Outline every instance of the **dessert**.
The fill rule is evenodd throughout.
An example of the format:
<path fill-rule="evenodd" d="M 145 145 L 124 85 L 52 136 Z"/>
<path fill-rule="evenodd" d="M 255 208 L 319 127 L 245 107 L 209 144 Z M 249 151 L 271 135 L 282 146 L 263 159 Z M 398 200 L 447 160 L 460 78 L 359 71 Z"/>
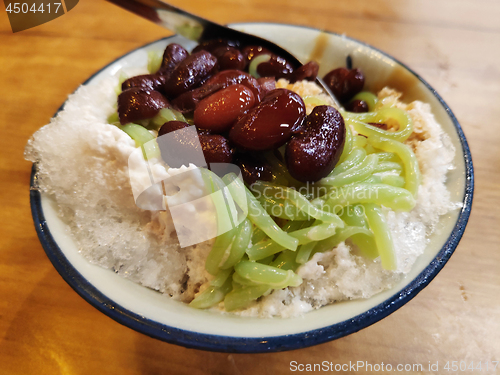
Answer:
<path fill-rule="evenodd" d="M 341 91 L 347 76 L 359 83 L 359 73 L 354 69 L 332 73 L 331 88 L 340 87 L 340 96 L 349 111 L 338 111 L 313 81 L 318 70 L 310 63 L 296 69 L 255 47 L 241 50 L 225 43 L 197 48 L 189 54 L 177 45 L 168 45 L 158 70 L 124 80 L 118 100 L 114 91 L 119 80 L 115 76 L 96 85 L 80 87 L 53 121 L 34 135 L 26 148 L 27 159 L 37 163 L 38 189 L 53 198 L 84 256 L 92 262 L 198 308 L 208 308 L 255 316 L 294 316 L 336 301 L 368 297 L 393 285 L 408 272 L 416 258 L 425 250 L 426 236 L 433 231 L 439 216 L 458 206 L 450 201 L 444 182 L 455 151 L 424 102 L 402 103 L 397 92 L 387 87 L 375 95 L 355 89 Z M 212 233 L 217 225 L 217 203 L 207 194 L 222 191 L 227 186 L 238 217 L 235 227 L 226 232 L 215 230 L 218 238 L 181 247 L 178 240 L 181 234 L 172 217 L 184 216 L 197 222 L 184 231 Z M 165 158 L 163 151 L 143 145 L 192 127 L 194 123 L 206 165 Z M 158 181 L 171 180 L 174 192 L 163 191 L 165 209 L 158 209 L 158 189 L 152 189 L 146 166 Z M 247 186 L 233 174 L 218 174 L 204 167 L 223 163 L 238 164 Z M 238 69 L 243 69 L 268 76 L 257 78 Z M 145 192 L 136 198 L 133 191 Z"/>

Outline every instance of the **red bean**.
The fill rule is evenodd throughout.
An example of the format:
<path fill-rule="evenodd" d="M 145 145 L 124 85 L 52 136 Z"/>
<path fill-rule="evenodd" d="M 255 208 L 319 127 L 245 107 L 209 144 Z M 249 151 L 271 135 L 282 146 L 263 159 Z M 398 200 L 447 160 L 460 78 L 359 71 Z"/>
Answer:
<path fill-rule="evenodd" d="M 260 101 L 261 96 L 260 91 L 260 86 L 255 78 L 248 73 L 238 70 L 227 70 L 218 73 L 206 81 L 206 85 L 216 84 L 221 85 L 221 89 L 222 88 L 235 84 L 240 84 L 244 85 L 250 89 L 253 93 L 257 101 Z"/>
<path fill-rule="evenodd" d="M 181 129 L 186 128 L 190 125 L 180 121 L 168 121 L 159 130 L 157 142 L 163 159 L 167 165 L 173 168 L 178 168 L 182 166 L 187 166 L 191 163 L 200 164 L 192 157 L 196 158 L 200 150 L 200 145 L 197 138 L 190 131 L 182 132 L 176 132 Z M 169 134 L 167 139 L 165 134 Z"/>
<path fill-rule="evenodd" d="M 318 74 L 319 69 L 319 65 L 315 61 L 311 61 L 294 70 L 290 77 L 290 81 L 293 83 L 294 82 L 303 80 L 314 81 L 316 78 Z"/>
<path fill-rule="evenodd" d="M 281 57 L 275 55 L 271 55 L 271 59 L 265 62 L 261 62 L 257 67 L 257 73 L 262 77 L 274 77 L 277 79 L 284 78 L 288 78 L 293 72 L 293 67 L 288 61 Z"/>
<path fill-rule="evenodd" d="M 276 88 L 276 80 L 272 77 L 262 77 L 258 79 L 257 80 L 258 85 L 259 83 L 261 95 L 264 96 L 271 91 L 275 90 Z"/>
<path fill-rule="evenodd" d="M 140 87 L 149 89 L 154 90 L 159 90 L 165 84 L 166 77 L 161 75 L 155 74 L 148 74 L 142 75 L 132 77 L 126 80 L 122 84 L 122 89 L 123 91 L 133 87 Z"/>
<path fill-rule="evenodd" d="M 259 151 L 264 150 L 268 150 L 277 148 L 286 143 L 293 133 L 300 127 L 305 115 L 305 106 L 301 97 L 294 92 L 286 89 L 276 89 L 267 94 L 258 105 L 239 118 L 230 131 L 229 138 L 234 144 L 243 149 Z"/>
<path fill-rule="evenodd" d="M 354 100 L 350 102 L 345 107 L 347 111 L 357 113 L 362 113 L 370 111 L 368 105 L 365 101 L 361 100 Z"/>
<path fill-rule="evenodd" d="M 345 127 L 343 118 L 337 110 L 330 106 L 316 106 L 310 115 L 306 117 L 304 129 L 301 133 L 295 135 L 287 144 L 285 154 L 286 164 L 291 175 L 296 179 L 303 182 L 315 182 L 328 175 L 333 169 L 338 161 L 343 150 L 345 139 Z"/>
<path fill-rule="evenodd" d="M 240 84 L 236 84 L 218 91 L 202 100 L 194 111 L 194 122 L 197 127 L 202 129 L 206 129 L 212 132 L 219 133 L 229 130 L 238 117 L 242 115 L 245 111 L 254 106 L 255 102 L 255 98 L 251 90 Z"/>
<path fill-rule="evenodd" d="M 347 94 L 350 99 L 355 95 L 363 90 L 365 79 L 363 72 L 360 69 L 356 68 L 355 69 L 351 69 L 345 79 L 346 83 L 345 83 Z"/>
<path fill-rule="evenodd" d="M 229 40 L 220 38 L 221 39 L 213 39 L 206 41 L 204 41 L 196 46 L 192 51 L 193 54 L 203 50 L 212 53 L 217 49 L 221 47 L 229 47 L 238 48 L 240 44 L 236 41 Z"/>
<path fill-rule="evenodd" d="M 201 100 L 217 91 L 223 87 L 220 85 L 209 85 L 205 83 L 205 84 L 198 88 L 184 93 L 179 96 L 172 101 L 172 103 L 175 107 L 178 110 L 182 113 L 188 113 L 193 111 Z"/>
<path fill-rule="evenodd" d="M 164 52 L 161 66 L 157 73 L 136 76 L 128 79 L 122 83 L 122 90 L 134 87 L 139 87 L 148 88 L 154 90 L 162 91 L 166 81 L 177 65 L 186 58 L 189 54 L 183 47 L 176 43 L 172 43 L 167 46 Z"/>
<path fill-rule="evenodd" d="M 267 49 L 261 46 L 247 46 L 242 49 L 242 53 L 247 62 L 247 66 L 249 63 L 253 58 L 262 54 L 267 54 L 271 55 L 272 53 Z"/>
<path fill-rule="evenodd" d="M 182 121 L 169 121 L 165 123 L 164 123 L 158 132 L 158 137 L 162 136 L 171 132 L 182 129 L 189 126 L 189 124 Z"/>
<path fill-rule="evenodd" d="M 118 96 L 118 111 L 120 123 L 124 124 L 141 120 L 153 118 L 158 113 L 160 109 L 171 106 L 168 101 L 160 92 L 144 88 L 136 88 L 131 88 L 124 91 Z"/>
<path fill-rule="evenodd" d="M 258 180 L 267 181 L 271 181 L 273 177 L 272 170 L 272 166 L 265 160 L 257 155 L 247 154 L 239 154 L 236 158 L 235 162 L 240 168 L 244 181 L 249 185 L 253 184 Z"/>
<path fill-rule="evenodd" d="M 338 68 L 329 72 L 323 79 L 327 86 L 330 88 L 337 99 L 342 102 L 346 102 L 363 89 L 365 79 L 363 73 L 358 69 L 349 70 L 345 68 Z"/>
<path fill-rule="evenodd" d="M 239 50 L 232 47 L 218 47 L 212 54 L 217 58 L 218 62 L 218 67 L 219 71 L 228 70 L 232 69 L 233 70 L 242 70 L 245 68 L 246 64 L 245 58 Z"/>
<path fill-rule="evenodd" d="M 188 165 L 191 161 L 191 156 L 196 153 L 200 146 L 204 155 L 205 160 L 207 164 L 214 163 L 231 163 L 233 158 L 234 150 L 230 147 L 227 139 L 222 136 L 204 133 L 198 133 L 199 147 L 195 137 L 186 136 L 186 133 L 173 133 L 171 136 L 174 143 L 178 145 L 174 151 L 167 147 L 170 143 L 157 142 L 166 163 L 171 167 L 178 168 L 183 165 Z M 181 121 L 168 121 L 160 129 L 158 133 L 158 137 L 187 127 L 190 125 Z"/>
<path fill-rule="evenodd" d="M 204 134 L 199 134 L 199 138 L 205 159 L 208 164 L 215 163 L 231 163 L 233 159 L 234 150 L 229 146 L 228 140 L 224 137 L 220 135 Z"/>
<path fill-rule="evenodd" d="M 170 43 L 166 48 L 164 52 L 161 66 L 158 72 L 158 74 L 162 75 L 169 76 L 179 64 L 189 56 L 189 54 L 185 48 L 180 45 L 175 43 Z"/>
<path fill-rule="evenodd" d="M 260 101 L 260 86 L 255 78 L 247 73 L 237 70 L 227 70 L 218 73 L 207 80 L 201 87 L 187 92 L 174 99 L 172 103 L 174 105 L 183 113 L 193 111 L 201 100 L 219 90 L 234 84 L 242 84 L 249 88 L 254 95 L 256 102 Z"/>
<path fill-rule="evenodd" d="M 345 101 L 344 95 L 344 85 L 345 78 L 349 72 L 349 70 L 345 68 L 338 68 L 331 71 L 325 75 L 323 79 L 325 83 L 330 89 L 335 96 L 339 101 Z"/>
<path fill-rule="evenodd" d="M 168 97 L 173 98 L 178 96 L 201 85 L 213 72 L 217 62 L 216 57 L 205 51 L 201 51 L 189 56 L 179 63 L 167 80 L 164 86 L 164 90 Z"/>

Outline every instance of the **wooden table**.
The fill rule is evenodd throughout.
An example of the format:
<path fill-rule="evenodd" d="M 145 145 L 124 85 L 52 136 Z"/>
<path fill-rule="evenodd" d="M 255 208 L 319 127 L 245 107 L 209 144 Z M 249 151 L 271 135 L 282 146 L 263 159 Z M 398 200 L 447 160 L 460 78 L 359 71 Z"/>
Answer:
<path fill-rule="evenodd" d="M 29 207 L 29 182 L 31 165 L 23 159 L 24 146 L 30 135 L 47 122 L 69 93 L 96 70 L 128 51 L 169 34 L 164 30 L 103 1 L 85 0 L 64 16 L 38 27 L 12 34 L 5 11 L 0 12 L 0 152 L 1 190 L 0 237 L 0 374 L 266 374 L 289 373 L 291 360 L 303 363 L 365 361 L 369 363 L 422 364 L 427 374 L 428 364 L 439 361 L 440 373 L 449 373 L 442 368 L 447 361 L 483 362 L 483 374 L 485 361 L 500 361 L 500 179 L 498 171 L 500 167 L 500 3 L 496 0 L 465 1 L 439 0 L 307 0 L 185 1 L 171 0 L 175 4 L 219 22 L 266 21 L 306 25 L 346 34 L 371 44 L 405 62 L 425 78 L 444 98 L 458 117 L 471 146 L 476 175 L 474 207 L 465 235 L 452 258 L 432 283 L 407 305 L 383 320 L 355 334 L 329 343 L 290 352 L 252 355 L 232 355 L 187 349 L 152 339 L 114 322 L 85 302 L 62 280 L 45 255 L 34 230 Z"/>

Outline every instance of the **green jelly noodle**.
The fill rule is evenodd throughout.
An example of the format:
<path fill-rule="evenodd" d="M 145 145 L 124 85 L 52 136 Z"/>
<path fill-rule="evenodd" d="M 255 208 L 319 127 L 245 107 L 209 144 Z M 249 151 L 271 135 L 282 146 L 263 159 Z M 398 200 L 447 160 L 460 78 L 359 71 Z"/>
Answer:
<path fill-rule="evenodd" d="M 406 112 L 396 108 L 380 107 L 376 97 L 372 94 L 365 92 L 357 95 L 354 99 L 365 100 L 372 112 L 359 114 L 343 112 L 347 127 L 345 144 L 340 160 L 332 172 L 326 177 L 314 184 L 322 194 L 302 194 L 299 185 L 285 173 L 280 173 L 274 182 L 257 181 L 249 189 L 235 174 L 228 174 L 221 179 L 208 170 L 204 172 L 212 182 L 212 191 L 226 187 L 230 194 L 223 199 L 213 196 L 215 205 L 229 204 L 234 211 L 247 217 L 232 229 L 218 236 L 206 261 L 206 270 L 215 277 L 208 287 L 193 300 L 190 305 L 197 308 L 208 308 L 223 302 L 225 310 L 232 311 L 246 307 L 253 302 L 277 289 L 300 286 L 304 280 L 296 273 L 297 268 L 311 259 L 316 253 L 328 251 L 347 240 L 354 244 L 363 256 L 371 260 L 380 257 L 382 267 L 388 270 L 397 270 L 397 265 L 393 242 L 382 207 L 398 211 L 410 211 L 415 205 L 420 179 L 418 161 L 410 148 L 403 143 L 411 135 L 413 128 L 412 120 Z M 383 123 L 387 121 L 397 122 L 399 126 L 395 131 L 387 131 L 371 125 L 367 122 Z M 177 113 L 165 112 L 162 117 L 176 120 Z M 275 168 L 282 169 L 284 165 L 271 158 L 271 163 Z"/>
<path fill-rule="evenodd" d="M 391 271 L 398 268 L 390 231 L 382 207 L 398 211 L 410 211 L 415 205 L 421 179 L 418 162 L 412 150 L 404 143 L 413 132 L 413 123 L 407 112 L 397 108 L 383 106 L 376 96 L 368 92 L 361 92 L 352 99 L 367 101 L 370 113 L 353 113 L 342 111 L 346 126 L 346 140 L 338 164 L 328 176 L 313 184 L 300 184 L 291 177 L 282 162 L 269 153 L 264 155 L 275 171 L 273 182 L 258 181 L 248 188 L 235 174 L 227 174 L 221 178 L 206 168 L 200 171 L 216 208 L 218 228 L 232 228 L 217 236 L 205 263 L 205 268 L 213 277 L 208 286 L 196 296 L 190 304 L 193 308 L 205 309 L 223 303 L 225 311 L 230 311 L 245 308 L 253 302 L 277 289 L 300 286 L 304 281 L 296 272 L 299 266 L 306 263 L 317 253 L 328 251 L 347 240 L 358 248 L 361 255 L 371 260 L 379 257 L 383 268 Z M 142 150 L 145 158 L 161 158 L 160 151 L 151 130 L 158 131 L 163 123 L 174 120 L 189 122 L 181 113 L 171 108 L 164 108 L 153 118 L 120 126 L 117 112 L 108 117 L 108 121 L 129 135 Z M 149 53 L 149 72 L 156 72 L 161 64 L 162 54 Z M 250 67 L 251 73 L 258 78 L 257 64 L 269 60 L 270 55 L 261 55 L 254 59 Z M 388 123 L 399 125 L 393 130 L 383 130 L 370 123 Z M 306 97 L 305 102 L 317 105 L 323 104 L 318 97 Z M 304 187 L 314 191 L 301 192 Z"/>
<path fill-rule="evenodd" d="M 161 155 L 156 139 L 147 129 L 140 125 L 130 123 L 119 127 L 127 134 L 136 142 L 136 146 L 141 148 L 143 153 L 144 158 L 147 160 L 151 158 L 161 158 Z"/>

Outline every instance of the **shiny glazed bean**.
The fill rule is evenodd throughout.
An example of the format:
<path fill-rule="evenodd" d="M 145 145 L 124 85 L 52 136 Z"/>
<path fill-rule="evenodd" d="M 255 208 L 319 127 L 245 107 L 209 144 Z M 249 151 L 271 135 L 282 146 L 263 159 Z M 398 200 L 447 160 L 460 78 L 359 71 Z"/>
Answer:
<path fill-rule="evenodd" d="M 229 130 L 238 117 L 242 115 L 247 110 L 254 106 L 255 102 L 254 96 L 251 90 L 245 86 L 240 84 L 236 84 L 227 87 L 203 99 L 196 108 L 194 112 L 194 123 L 198 128 L 205 129 L 215 133 L 220 133 Z"/>
<path fill-rule="evenodd" d="M 179 130 L 189 126 L 189 124 L 182 121 L 169 121 L 162 125 L 158 132 L 158 137 L 163 136 L 161 135 L 167 134 L 173 131 Z"/>
<path fill-rule="evenodd" d="M 326 176 L 332 171 L 341 155 L 344 146 L 345 138 L 345 127 L 343 118 L 337 110 L 330 106 L 317 106 L 305 120 L 304 129 L 293 137 L 287 144 L 285 154 L 285 158 L 288 169 L 291 175 L 296 179 L 303 182 L 315 182 Z"/>
<path fill-rule="evenodd" d="M 286 143 L 293 133 L 300 127 L 305 115 L 305 106 L 301 97 L 294 92 L 286 89 L 277 89 L 268 93 L 257 106 L 249 110 L 247 113 L 240 117 L 229 133 L 229 138 L 234 144 L 243 149 L 257 151 L 275 149 Z"/>
<path fill-rule="evenodd" d="M 234 69 L 237 70 L 243 70 L 246 65 L 246 61 L 244 57 L 241 52 L 237 49 L 232 47 L 218 47 L 212 54 L 217 58 L 219 71 Z"/>
<path fill-rule="evenodd" d="M 358 68 L 349 70 L 345 68 L 337 68 L 326 74 L 323 79 L 325 83 L 332 91 L 338 100 L 342 102 L 346 102 L 363 89 L 365 79 L 363 73 Z"/>
<path fill-rule="evenodd" d="M 170 106 L 170 104 L 166 98 L 158 91 L 142 88 L 135 87 L 123 91 L 118 97 L 118 113 L 121 125 L 141 120 L 153 118 L 158 113 L 160 109 L 165 108 Z"/>
<path fill-rule="evenodd" d="M 170 43 L 166 48 L 164 52 L 161 67 L 157 73 L 161 75 L 169 76 L 179 64 L 189 56 L 189 54 L 185 48 L 180 45 L 175 43 Z"/>
<path fill-rule="evenodd" d="M 249 88 L 252 92 L 256 101 L 260 101 L 260 86 L 255 78 L 247 73 L 237 70 L 227 70 L 218 73 L 214 76 L 208 79 L 201 87 L 187 92 L 181 95 L 172 101 L 172 104 L 178 108 L 181 112 L 186 113 L 194 110 L 200 101 L 219 90 L 234 84 L 242 84 Z"/>
<path fill-rule="evenodd" d="M 239 46 L 239 42 L 220 38 L 218 39 L 213 39 L 206 41 L 203 42 L 197 45 L 192 51 L 192 53 L 196 53 L 203 50 L 212 53 L 217 49 L 223 47 L 229 47 L 238 48 Z"/>
<path fill-rule="evenodd" d="M 365 101 L 361 100 L 353 100 L 346 105 L 345 109 L 350 112 L 357 113 L 362 113 L 370 111 L 368 105 Z"/>
<path fill-rule="evenodd" d="M 272 77 L 262 77 L 256 80 L 260 88 L 261 97 L 262 96 L 264 96 L 271 91 L 275 90 L 276 88 L 276 80 Z"/>
<path fill-rule="evenodd" d="M 227 139 L 222 136 L 200 132 L 197 136 L 207 164 L 214 163 L 231 163 L 233 159 L 234 150 L 230 147 Z M 191 156 L 195 153 L 198 147 L 196 140 L 190 137 L 186 138 L 184 133 L 175 133 L 170 136 L 181 146 L 173 153 L 167 149 L 163 149 L 166 145 L 161 142 L 158 143 L 165 162 L 171 167 L 178 168 L 183 165 L 189 164 Z M 160 129 L 158 133 L 158 137 L 191 126 L 183 121 L 168 121 Z M 169 160 L 165 160 L 166 156 Z"/>
<path fill-rule="evenodd" d="M 180 95 L 171 102 L 177 110 L 178 109 L 182 113 L 188 113 L 194 111 L 199 102 L 208 96 L 221 89 L 223 85 L 209 85 L 205 83 L 204 85 L 198 88 L 184 93 Z"/>
<path fill-rule="evenodd" d="M 275 55 L 271 55 L 271 57 L 268 61 L 258 64 L 257 69 L 257 73 L 262 77 L 274 77 L 277 79 L 284 78 L 288 78 L 293 72 L 293 67 L 288 61 L 281 57 Z"/>
<path fill-rule="evenodd" d="M 204 134 L 199 134 L 199 138 L 205 159 L 208 164 L 215 163 L 231 163 L 233 159 L 234 150 L 229 146 L 228 140 L 224 137 L 220 135 Z"/>
<path fill-rule="evenodd" d="M 216 57 L 205 51 L 201 51 L 189 56 L 179 63 L 167 80 L 164 86 L 164 90 L 168 98 L 174 98 L 184 93 L 201 85 L 213 72 L 217 62 Z"/>
<path fill-rule="evenodd" d="M 338 68 L 331 71 L 324 76 L 323 80 L 330 89 L 337 99 L 344 102 L 343 95 L 344 90 L 343 85 L 345 78 L 349 72 L 349 70 L 345 68 Z"/>
<path fill-rule="evenodd" d="M 258 180 L 267 181 L 271 181 L 273 177 L 272 170 L 272 166 L 264 159 L 254 155 L 248 154 L 239 154 L 235 159 L 235 164 L 239 166 L 244 180 L 249 186 Z"/>
<path fill-rule="evenodd" d="M 169 121 L 162 125 L 158 133 L 158 143 L 162 157 L 162 158 L 167 165 L 173 168 L 178 168 L 184 165 L 187 166 L 193 162 L 193 155 L 197 155 L 200 149 L 200 145 L 196 138 L 192 136 L 192 133 L 186 132 L 176 132 L 176 131 L 187 127 L 190 125 L 181 121 Z M 167 143 L 163 141 L 160 137 L 170 133 Z M 172 149 L 171 145 L 173 144 L 177 145 Z"/>
<path fill-rule="evenodd" d="M 318 74 L 319 69 L 319 65 L 315 61 L 311 61 L 294 70 L 290 77 L 290 81 L 293 83 L 294 82 L 303 80 L 314 81 L 316 78 Z"/>
<path fill-rule="evenodd" d="M 260 93 L 260 86 L 255 78 L 248 73 L 238 70 L 227 70 L 218 73 L 212 77 L 208 79 L 205 85 L 210 85 L 214 84 L 219 85 L 223 88 L 233 84 L 240 84 L 244 85 L 250 89 L 253 93 L 255 97 L 256 101 L 260 101 L 262 96 Z"/>
<path fill-rule="evenodd" d="M 166 81 L 166 77 L 161 75 L 155 74 L 147 74 L 145 75 L 141 75 L 132 77 L 124 81 L 121 86 L 123 91 L 133 87 L 140 87 L 149 89 L 154 90 L 160 90 Z"/>
<path fill-rule="evenodd" d="M 262 54 L 267 54 L 271 55 L 272 53 L 267 49 L 261 46 L 247 46 L 242 49 L 242 53 L 248 65 L 253 58 Z"/>

